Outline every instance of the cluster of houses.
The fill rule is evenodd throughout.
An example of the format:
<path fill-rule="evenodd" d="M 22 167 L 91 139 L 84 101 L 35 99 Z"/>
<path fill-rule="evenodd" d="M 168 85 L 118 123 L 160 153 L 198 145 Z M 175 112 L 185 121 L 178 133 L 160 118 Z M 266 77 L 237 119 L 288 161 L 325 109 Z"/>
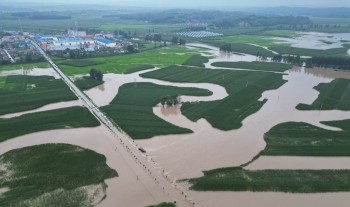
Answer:
<path fill-rule="evenodd" d="M 110 48 L 121 49 L 125 46 L 132 44 L 133 43 L 121 37 L 108 33 L 98 33 L 94 35 L 87 35 L 85 31 L 68 30 L 66 35 L 40 35 L 34 36 L 34 38 L 46 52 L 47 50 L 52 51 L 60 51 L 69 49 L 72 50 L 78 49 L 88 51 L 93 51 L 105 48 Z"/>
<path fill-rule="evenodd" d="M 37 59 L 41 57 L 41 55 L 30 42 L 30 39 L 22 35 L 16 34 L 13 34 L 9 35 L 1 36 L 0 41 L 1 46 L 0 51 L 0 61 L 3 62 L 9 62 L 13 63 L 20 62 Z"/>

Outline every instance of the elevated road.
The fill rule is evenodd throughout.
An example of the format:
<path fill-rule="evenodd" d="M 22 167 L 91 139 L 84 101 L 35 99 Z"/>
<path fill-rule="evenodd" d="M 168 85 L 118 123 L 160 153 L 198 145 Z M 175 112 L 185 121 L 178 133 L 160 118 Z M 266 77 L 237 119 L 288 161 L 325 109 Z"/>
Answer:
<path fill-rule="evenodd" d="M 142 168 L 144 173 L 148 174 L 150 177 L 160 189 L 160 193 L 165 193 L 171 201 L 176 202 L 178 207 L 187 206 L 195 206 L 195 203 L 186 194 L 186 189 L 180 189 L 183 188 L 179 185 L 177 185 L 175 180 L 171 180 L 166 174 L 163 168 L 159 166 L 151 159 L 146 155 L 140 151 L 137 145 L 133 141 L 130 137 L 129 137 L 116 126 L 113 123 L 109 118 L 104 115 L 88 96 L 84 93 L 72 82 L 70 78 L 65 75 L 60 69 L 45 52 L 33 39 L 31 42 L 36 48 L 50 64 L 77 97 L 81 99 L 84 104 L 93 115 L 114 134 L 119 141 L 118 144 L 118 150 L 122 149 L 126 150 L 133 159 L 137 165 L 138 165 Z"/>

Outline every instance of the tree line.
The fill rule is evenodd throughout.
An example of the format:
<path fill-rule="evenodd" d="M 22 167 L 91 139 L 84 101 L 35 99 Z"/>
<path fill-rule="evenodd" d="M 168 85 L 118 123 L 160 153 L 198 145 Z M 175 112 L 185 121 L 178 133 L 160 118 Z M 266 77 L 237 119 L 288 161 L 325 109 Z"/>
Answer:
<path fill-rule="evenodd" d="M 180 44 L 181 45 L 185 45 L 186 44 L 186 40 L 182 38 L 176 37 L 178 36 L 173 36 L 171 41 L 172 43 L 172 44 L 176 45 Z"/>
<path fill-rule="evenodd" d="M 181 100 L 179 96 L 177 95 L 173 95 L 171 96 L 167 96 L 162 98 L 160 102 L 162 105 L 163 106 L 174 106 L 180 104 Z"/>
<path fill-rule="evenodd" d="M 306 65 L 306 67 L 318 67 L 329 68 L 346 70 L 350 70 L 350 58 L 346 57 L 313 57 L 309 59 L 308 59 L 305 61 Z"/>

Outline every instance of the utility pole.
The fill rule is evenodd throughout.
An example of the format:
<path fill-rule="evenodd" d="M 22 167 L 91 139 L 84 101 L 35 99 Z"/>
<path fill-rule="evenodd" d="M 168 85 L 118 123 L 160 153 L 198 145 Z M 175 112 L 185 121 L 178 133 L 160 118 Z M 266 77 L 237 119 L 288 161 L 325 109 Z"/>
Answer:
<path fill-rule="evenodd" d="M 21 18 L 18 18 L 19 26 L 20 26 L 20 30 L 22 35 L 24 34 L 22 25 L 20 19 Z"/>

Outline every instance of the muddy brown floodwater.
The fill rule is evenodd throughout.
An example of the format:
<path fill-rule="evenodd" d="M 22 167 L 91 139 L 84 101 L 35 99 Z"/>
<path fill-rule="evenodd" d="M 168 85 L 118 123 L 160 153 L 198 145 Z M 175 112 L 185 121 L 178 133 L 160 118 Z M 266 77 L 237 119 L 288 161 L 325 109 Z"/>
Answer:
<path fill-rule="evenodd" d="M 171 171 L 172 176 L 179 178 L 197 177 L 202 175 L 202 171 L 217 168 L 236 166 L 248 162 L 266 146 L 262 135 L 277 124 L 289 121 L 301 121 L 325 128 L 335 130 L 335 128 L 324 126 L 318 122 L 325 121 L 346 119 L 350 119 L 350 112 L 336 111 L 299 111 L 294 108 L 300 103 L 310 104 L 318 97 L 318 92 L 312 88 L 320 83 L 328 83 L 333 79 L 313 75 L 305 72 L 304 68 L 298 69 L 295 68 L 282 77 L 289 81 L 278 89 L 264 92 L 262 96 L 261 100 L 266 99 L 268 100 L 258 112 L 246 118 L 243 122 L 243 126 L 239 130 L 223 131 L 213 128 L 206 120 L 202 119 L 195 123 L 189 120 L 180 113 L 163 115 L 161 107 L 155 107 L 153 110 L 156 115 L 165 120 L 175 125 L 182 127 L 191 129 L 195 133 L 184 135 L 174 135 L 160 136 L 147 140 L 136 141 L 150 153 L 158 163 Z"/>
<path fill-rule="evenodd" d="M 26 69 L 8 70 L 0 71 L 0 76 L 18 75 L 22 75 L 37 76 L 52 76 L 56 79 L 60 79 L 60 76 L 52 69 L 54 68 L 44 68 L 46 69 L 40 68 L 34 68 L 32 69 Z"/>
<path fill-rule="evenodd" d="M 301 48 L 325 50 L 330 49 L 337 48 L 341 48 L 344 43 L 340 40 L 345 40 L 350 41 L 350 33 L 328 34 L 324 33 L 310 32 L 300 32 L 297 37 L 289 38 L 275 37 L 270 39 L 276 40 L 277 45 L 278 44 L 289 44 L 293 47 Z"/>
<path fill-rule="evenodd" d="M 204 97 L 188 96 L 181 96 L 181 100 L 187 102 L 200 101 L 217 100 L 222 99 L 228 95 L 225 88 L 221 86 L 215 84 L 205 83 L 175 83 L 153 79 L 144 78 L 140 77 L 140 74 L 155 70 L 157 69 L 151 69 L 131 74 L 105 74 L 104 79 L 105 83 L 99 86 L 86 91 L 85 92 L 94 102 L 99 107 L 107 105 L 113 100 L 118 93 L 120 87 L 125 84 L 130 83 L 134 83 L 136 87 L 138 82 L 145 82 L 152 83 L 160 85 L 182 87 L 191 87 L 205 89 L 214 93 L 209 96 Z M 103 88 L 103 90 L 100 89 Z"/>

